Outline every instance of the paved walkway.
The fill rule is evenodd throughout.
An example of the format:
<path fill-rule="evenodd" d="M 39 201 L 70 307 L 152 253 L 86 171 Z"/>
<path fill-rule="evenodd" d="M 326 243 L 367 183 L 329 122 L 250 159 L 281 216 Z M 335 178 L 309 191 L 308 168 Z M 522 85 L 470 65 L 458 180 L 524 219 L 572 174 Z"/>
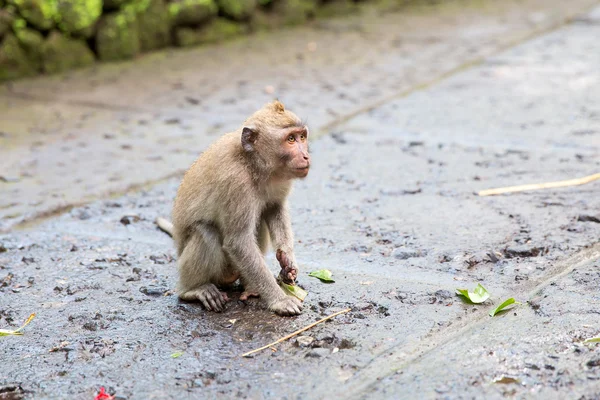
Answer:
<path fill-rule="evenodd" d="M 205 86 L 187 62 L 179 70 L 166 69 L 158 82 L 116 72 L 133 70 L 133 64 L 104 67 L 97 73 L 117 76 L 115 86 L 83 86 L 82 92 L 57 91 L 66 84 L 84 85 L 93 72 L 79 72 L 67 78 L 20 82 L 10 89 L 22 94 L 5 102 L 35 105 L 47 113 L 47 134 L 20 135 L 13 153 L 24 152 L 7 165 L 25 165 L 36 157 L 30 138 L 51 138 L 39 146 L 35 178 L 12 172 L 20 180 L 11 184 L 14 201 L 27 193 L 42 204 L 3 207 L 19 215 L 2 220 L 5 228 L 59 204 L 46 200 L 49 193 L 64 193 L 65 206 L 101 196 L 93 202 L 0 237 L 0 275 L 3 279 L 0 326 L 16 326 L 32 312 L 39 314 L 23 336 L 2 339 L 0 386 L 14 383 L 42 398 L 91 398 L 101 385 L 123 398 L 389 398 L 600 398 L 600 355 L 597 344 L 584 344 L 583 339 L 599 335 L 600 234 L 598 185 L 481 198 L 473 194 L 479 189 L 584 176 L 600 170 L 600 7 L 567 24 L 501 51 L 509 43 L 502 31 L 524 38 L 537 29 L 562 24 L 564 15 L 531 2 L 537 13 L 517 12 L 510 7 L 492 11 L 462 10 L 460 22 L 451 8 L 438 15 L 386 16 L 421 20 L 398 31 L 398 42 L 409 53 L 400 59 L 432 70 L 411 69 L 421 77 L 410 81 L 389 72 L 381 73 L 380 80 L 397 80 L 401 86 L 393 90 L 370 75 L 364 77 L 385 93 L 367 100 L 352 79 L 329 90 L 312 88 L 324 104 L 349 101 L 333 115 L 302 98 L 310 80 L 290 82 L 281 97 L 315 122 L 316 130 L 330 133 L 312 142 L 314 166 L 308 178 L 297 184 L 291 201 L 301 284 L 309 293 L 304 314 L 291 320 L 266 313 L 255 300 L 246 304 L 233 300 L 224 314 L 207 314 L 198 304 L 179 303 L 172 292 L 176 279 L 173 243 L 152 224 L 155 216 L 168 215 L 179 177 L 165 178 L 183 167 L 220 130 L 234 127 L 242 114 L 270 97 L 262 92 L 268 82 L 279 89 L 286 80 L 268 75 L 238 86 L 234 103 L 200 95 Z M 347 306 L 353 311 L 308 331 L 304 336 L 245 360 L 240 355 Z M 317 44 L 362 37 L 349 20 L 312 35 Z M 55 180 L 50 164 L 58 162 L 84 176 L 95 175 L 85 194 L 69 180 Z M 453 294 L 456 288 L 473 288 L 479 281 L 491 292 L 491 299 L 479 306 L 466 304 Z M 311 71 L 339 83 L 348 75 L 323 60 Z M 523 303 L 505 315 L 489 318 L 489 310 L 510 296 Z M 307 276 L 309 270 L 330 268 L 337 282 L 328 286 Z M 176 53 L 167 60 L 211 60 L 207 49 Z M 371 59 L 373 68 L 393 67 L 399 55 L 382 52 L 379 59 Z M 104 193 L 155 180 L 159 182 L 110 199 Z M 435 36 L 420 23 L 434 17 L 446 34 Z M 21 115 L 10 113 L 13 126 L 27 126 L 25 106 Z M 360 70 L 361 59 L 346 61 L 348 70 Z M 93 91 L 95 104 L 83 104 L 87 91 Z M 355 103 L 338 95 L 343 89 L 354 95 Z M 219 103 L 232 114 L 210 112 Z M 418 89 L 406 82 L 432 82 Z M 481 63 L 454 70 L 483 56 Z M 241 42 L 228 45 L 242 55 Z M 135 95 L 136 81 L 146 101 Z M 123 181 L 106 179 L 118 171 Z M 54 111 L 63 109 L 62 126 Z M 444 53 L 449 64 L 435 62 Z M 72 145 L 60 140 L 72 133 Z M 313 53 L 305 50 L 305 64 Z"/>

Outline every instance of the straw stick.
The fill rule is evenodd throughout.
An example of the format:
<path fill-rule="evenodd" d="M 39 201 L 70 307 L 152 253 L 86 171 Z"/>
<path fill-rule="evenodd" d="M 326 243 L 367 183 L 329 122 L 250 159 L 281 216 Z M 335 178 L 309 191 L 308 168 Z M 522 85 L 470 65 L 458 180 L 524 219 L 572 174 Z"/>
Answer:
<path fill-rule="evenodd" d="M 551 182 L 534 184 L 530 184 L 515 186 L 483 190 L 477 193 L 480 196 L 485 196 L 501 194 L 543 189 L 564 187 L 582 185 L 600 179 L 600 173 L 595 174 L 580 178 L 575 179 Z"/>
<path fill-rule="evenodd" d="M 291 338 L 317 325 L 338 315 L 351 311 L 351 307 L 343 310 L 330 315 L 303 328 L 292 333 L 276 341 L 259 348 L 243 354 L 242 357 L 246 357 L 252 354 L 271 347 L 275 345 Z"/>

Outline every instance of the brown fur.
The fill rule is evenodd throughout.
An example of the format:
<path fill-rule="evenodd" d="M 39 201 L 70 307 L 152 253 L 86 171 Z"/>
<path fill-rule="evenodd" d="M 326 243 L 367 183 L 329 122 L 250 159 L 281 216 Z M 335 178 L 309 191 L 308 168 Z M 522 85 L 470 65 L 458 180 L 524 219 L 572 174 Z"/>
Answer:
<path fill-rule="evenodd" d="M 270 309 L 282 315 L 300 314 L 302 306 L 297 299 L 285 295 L 268 269 L 264 260 L 270 238 L 276 249 L 286 255 L 282 268 L 282 278 L 289 282 L 295 279 L 297 272 L 293 250 L 293 238 L 286 198 L 290 192 L 293 179 L 305 177 L 308 171 L 309 160 L 307 142 L 308 131 L 296 115 L 286 110 L 278 101 L 266 105 L 245 121 L 243 127 L 220 138 L 201 155 L 186 173 L 177 193 L 173 211 L 173 236 L 176 241 L 180 276 L 178 288 L 179 297 L 186 300 L 200 300 L 208 310 L 222 311 L 227 299 L 215 286 L 233 283 L 239 276 L 246 287 L 246 292 L 257 292 Z"/>

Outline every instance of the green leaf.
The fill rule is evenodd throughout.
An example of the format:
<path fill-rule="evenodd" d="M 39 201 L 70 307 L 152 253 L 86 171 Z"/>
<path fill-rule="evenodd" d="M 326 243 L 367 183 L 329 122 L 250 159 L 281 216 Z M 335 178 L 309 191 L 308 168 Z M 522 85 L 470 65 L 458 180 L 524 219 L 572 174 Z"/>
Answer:
<path fill-rule="evenodd" d="M 521 304 L 520 302 L 516 302 L 514 298 L 509 298 L 502 303 L 490 312 L 489 315 L 492 317 L 496 315 L 498 313 L 502 311 L 508 311 L 504 309 L 513 304 Z"/>
<path fill-rule="evenodd" d="M 322 282 L 331 283 L 335 282 L 332 278 L 332 272 L 326 269 L 321 269 L 321 270 L 310 272 L 309 275 L 311 277 L 315 277 L 321 280 Z"/>
<path fill-rule="evenodd" d="M 284 291 L 287 294 L 295 297 L 302 301 L 304 300 L 308 293 L 297 285 L 291 285 L 281 282 L 280 281 L 280 286 Z"/>
<path fill-rule="evenodd" d="M 584 343 L 593 343 L 600 342 L 600 337 L 595 337 L 593 338 L 589 338 L 584 341 Z"/>
<path fill-rule="evenodd" d="M 466 289 L 456 289 L 456 294 L 463 296 L 473 303 L 477 304 L 482 303 L 488 299 L 490 295 L 486 289 L 480 284 L 478 284 L 474 291 L 470 292 Z"/>
<path fill-rule="evenodd" d="M 0 329 L 0 336 L 18 335 L 22 335 L 24 334 L 15 330 L 11 331 L 12 330 L 8 330 Z"/>
<path fill-rule="evenodd" d="M 25 326 L 31 322 L 31 320 L 36 316 L 35 312 L 28 317 L 28 318 L 22 326 L 15 330 L 10 330 L 0 329 L 0 336 L 19 335 L 24 335 L 22 334 L 24 333 L 20 332 Z"/>
<path fill-rule="evenodd" d="M 181 357 L 184 353 L 184 352 L 179 351 L 171 354 L 171 358 L 177 358 Z"/>

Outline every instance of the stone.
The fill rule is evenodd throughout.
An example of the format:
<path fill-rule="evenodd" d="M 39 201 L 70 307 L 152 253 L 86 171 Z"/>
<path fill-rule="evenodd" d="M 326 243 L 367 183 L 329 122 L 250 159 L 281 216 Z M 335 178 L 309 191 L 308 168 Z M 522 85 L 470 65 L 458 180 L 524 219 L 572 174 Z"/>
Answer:
<path fill-rule="evenodd" d="M 35 30 L 27 28 L 15 29 L 15 34 L 21 46 L 24 50 L 33 68 L 37 71 L 42 71 L 42 50 L 44 39 L 41 33 Z"/>
<path fill-rule="evenodd" d="M 98 25 L 96 36 L 96 48 L 99 59 L 103 61 L 113 61 L 133 58 L 140 53 L 140 38 L 136 12 L 134 8 L 130 7 L 126 7 L 122 10 L 115 13 L 110 13 L 102 16 Z"/>
<path fill-rule="evenodd" d="M 90 37 L 94 32 L 94 26 L 102 14 L 102 0 L 57 0 L 58 20 L 57 24 L 60 30 L 68 34 L 86 37 Z"/>
<path fill-rule="evenodd" d="M 55 24 L 55 20 L 57 16 L 57 7 L 56 0 L 11 0 L 11 3 L 15 5 L 20 15 L 29 23 L 35 27 L 44 30 L 50 30 Z"/>
<path fill-rule="evenodd" d="M 331 352 L 329 349 L 325 348 L 315 348 L 313 349 L 307 353 L 305 357 L 312 358 L 320 358 L 327 357 Z"/>
<path fill-rule="evenodd" d="M 402 248 L 398 248 L 394 249 L 391 255 L 395 258 L 401 260 L 405 260 L 411 258 L 423 256 L 421 252 L 417 250 L 409 248 L 401 247 Z"/>
<path fill-rule="evenodd" d="M 331 0 L 323 4 L 317 9 L 315 14 L 319 18 L 328 18 L 343 15 L 347 15 L 358 11 L 358 5 L 350 0 Z"/>
<path fill-rule="evenodd" d="M 144 52 L 162 48 L 171 44 L 171 21 L 169 17 L 167 5 L 164 0 L 149 0 L 146 8 L 142 10 L 138 10 L 138 18 L 137 16 L 139 30 L 140 50 Z"/>
<path fill-rule="evenodd" d="M 226 16 L 239 21 L 245 20 L 250 18 L 256 8 L 257 4 L 257 0 L 217 0 L 218 6 L 220 11 Z"/>
<path fill-rule="evenodd" d="M 282 23 L 286 25 L 297 25 L 303 23 L 310 17 L 314 16 L 317 8 L 317 0 L 281 0 L 273 3 L 273 11 L 282 19 Z"/>
<path fill-rule="evenodd" d="M 308 347 L 313 343 L 314 339 L 313 337 L 309 336 L 301 335 L 296 338 L 295 344 L 299 347 Z"/>
<path fill-rule="evenodd" d="M 31 64 L 26 52 L 21 46 L 16 36 L 9 32 L 4 38 L 0 44 L 0 81 L 10 80 L 23 77 L 32 76 L 37 73 L 36 69 Z"/>
<path fill-rule="evenodd" d="M 95 58 L 93 53 L 84 40 L 71 38 L 64 35 L 57 31 L 53 31 L 46 39 L 42 48 L 43 68 L 46 73 L 56 73 L 72 69 L 88 66 L 94 64 Z"/>
<path fill-rule="evenodd" d="M 169 14 L 171 17 L 174 26 L 192 26 L 201 24 L 209 20 L 218 14 L 218 7 L 213 0 L 177 0 L 169 4 Z"/>
<path fill-rule="evenodd" d="M 177 46 L 185 47 L 208 43 L 213 43 L 222 41 L 237 36 L 246 31 L 246 29 L 243 25 L 224 19 L 218 18 L 207 25 L 199 29 L 187 28 L 177 28 L 175 31 L 175 38 Z"/>
<path fill-rule="evenodd" d="M 10 31 L 12 25 L 15 17 L 14 16 L 9 10 L 5 9 L 0 9 L 0 40 L 6 34 Z"/>

